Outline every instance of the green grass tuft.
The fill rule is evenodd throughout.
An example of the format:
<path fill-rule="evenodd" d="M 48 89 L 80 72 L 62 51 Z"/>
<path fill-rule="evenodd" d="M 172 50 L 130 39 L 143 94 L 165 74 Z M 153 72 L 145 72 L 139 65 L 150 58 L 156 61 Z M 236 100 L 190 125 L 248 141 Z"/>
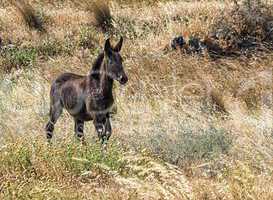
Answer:
<path fill-rule="evenodd" d="M 2 58 L 1 61 L 2 62 L 0 66 L 2 66 L 1 70 L 8 72 L 12 70 L 12 69 L 29 68 L 33 67 L 37 56 L 37 52 L 35 48 L 31 47 L 24 47 L 12 46 L 8 46 L 4 48 L 0 51 L 0 53 Z"/>

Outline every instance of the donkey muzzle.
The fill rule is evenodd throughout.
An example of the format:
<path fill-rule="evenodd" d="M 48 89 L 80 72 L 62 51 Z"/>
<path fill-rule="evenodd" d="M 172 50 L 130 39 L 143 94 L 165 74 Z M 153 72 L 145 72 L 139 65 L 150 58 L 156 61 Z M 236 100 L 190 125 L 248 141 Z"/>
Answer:
<path fill-rule="evenodd" d="M 105 126 L 102 124 L 97 124 L 96 126 L 96 130 L 98 134 L 98 137 L 101 139 L 105 134 Z"/>

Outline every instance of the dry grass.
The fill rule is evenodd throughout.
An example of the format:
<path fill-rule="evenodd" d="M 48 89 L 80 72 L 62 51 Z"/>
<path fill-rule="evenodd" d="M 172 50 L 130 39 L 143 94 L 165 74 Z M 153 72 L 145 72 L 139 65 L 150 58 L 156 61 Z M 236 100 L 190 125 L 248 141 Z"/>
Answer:
<path fill-rule="evenodd" d="M 2 73 L 0 79 L 0 199 L 142 199 L 144 195 L 150 199 L 272 199 L 273 194 L 272 175 L 273 171 L 272 82 L 273 56 L 272 51 L 252 52 L 251 56 L 221 57 L 215 60 L 207 56 L 185 55 L 175 51 L 164 52 L 164 48 L 174 36 L 183 34 L 187 40 L 192 33 L 201 38 L 207 36 L 220 13 L 230 9 L 229 5 L 216 1 L 187 2 L 173 1 L 159 1 L 155 4 L 140 3 L 115 1 L 109 4 L 115 34 L 122 35 L 126 38 L 122 52 L 125 67 L 130 79 L 127 86 L 115 85 L 117 112 L 112 121 L 113 133 L 108 155 L 103 157 L 96 142 L 92 123 L 87 123 L 85 130 L 89 143 L 85 148 L 73 140 L 73 121 L 65 111 L 57 124 L 53 143 L 50 147 L 45 143 L 43 127 L 48 119 L 48 95 L 50 83 L 58 74 L 67 71 L 83 74 L 88 72 L 92 61 L 101 49 L 105 35 L 90 24 L 90 12 L 70 1 L 43 1 L 31 4 L 35 8 L 41 6 L 43 11 L 51 20 L 46 24 L 47 36 L 28 29 L 21 21 L 15 8 L 3 1 L 0 14 L 0 34 L 3 41 L 0 59 L 0 69 L 10 66 L 10 73 Z M 9 39 L 15 46 L 7 46 Z M 27 50 L 33 49 L 33 54 Z"/>
<path fill-rule="evenodd" d="M 37 14 L 32 6 L 27 1 L 23 0 L 12 0 L 12 4 L 17 8 L 19 12 L 22 16 L 28 26 L 33 29 L 37 29 L 39 31 L 44 32 L 45 30 L 43 26 L 43 24 L 42 20 Z"/>

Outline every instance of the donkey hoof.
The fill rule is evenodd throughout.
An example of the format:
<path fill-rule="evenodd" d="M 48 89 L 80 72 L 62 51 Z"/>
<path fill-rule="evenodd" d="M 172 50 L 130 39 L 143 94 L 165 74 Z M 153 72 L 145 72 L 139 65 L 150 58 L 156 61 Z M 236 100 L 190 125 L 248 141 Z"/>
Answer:
<path fill-rule="evenodd" d="M 101 150 L 103 154 L 107 152 L 107 143 L 102 143 L 101 148 Z"/>
<path fill-rule="evenodd" d="M 50 140 L 52 139 L 53 135 L 51 132 L 47 132 L 46 135 L 47 140 L 51 141 Z"/>
<path fill-rule="evenodd" d="M 82 133 L 77 133 L 76 137 L 81 140 L 84 136 L 84 134 Z"/>
<path fill-rule="evenodd" d="M 83 140 L 82 138 L 81 143 L 83 146 L 87 146 L 87 143 L 84 138 Z"/>
<path fill-rule="evenodd" d="M 86 145 L 86 143 L 84 135 L 80 134 L 78 134 L 76 135 L 76 139 L 79 143 L 80 142 L 85 145 Z"/>

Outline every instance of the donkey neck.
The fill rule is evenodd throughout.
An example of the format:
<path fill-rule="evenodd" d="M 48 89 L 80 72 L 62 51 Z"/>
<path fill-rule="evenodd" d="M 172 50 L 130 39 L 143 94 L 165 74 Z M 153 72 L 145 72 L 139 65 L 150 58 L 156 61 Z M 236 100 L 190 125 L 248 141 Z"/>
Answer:
<path fill-rule="evenodd" d="M 90 74 L 90 79 L 92 83 L 92 87 L 98 88 L 101 94 L 101 95 L 109 97 L 110 96 L 112 96 L 113 80 L 107 73 L 107 65 L 105 57 L 103 52 L 99 54 L 97 58 L 93 64 Z"/>
<path fill-rule="evenodd" d="M 101 91 L 104 96 L 110 96 L 108 95 L 112 96 L 113 83 L 113 79 L 111 78 L 107 72 L 107 65 L 106 60 L 105 60 L 102 65 L 101 67 L 100 80 L 100 85 Z"/>

